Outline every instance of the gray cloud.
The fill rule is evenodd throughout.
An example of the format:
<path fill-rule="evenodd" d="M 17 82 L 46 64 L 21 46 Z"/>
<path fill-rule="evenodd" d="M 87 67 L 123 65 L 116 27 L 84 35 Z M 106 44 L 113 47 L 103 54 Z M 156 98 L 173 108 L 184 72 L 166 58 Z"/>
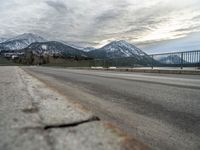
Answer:
<path fill-rule="evenodd" d="M 46 1 L 46 2 L 48 5 L 56 10 L 61 13 L 65 13 L 73 10 L 69 10 L 69 7 L 68 9 L 66 5 L 65 4 L 65 3 L 58 1 L 59 2 L 51 1 Z"/>
<path fill-rule="evenodd" d="M 195 30 L 200 31 L 200 25 L 191 27 L 184 28 L 180 28 L 180 29 L 173 31 L 175 32 L 179 32 L 180 34 L 180 32 L 184 34 L 184 32 L 188 32 L 193 31 Z"/>
<path fill-rule="evenodd" d="M 153 1 L 145 0 L 103 0 L 99 1 L 89 0 L 31 0 L 8 0 L 6 1 L 0 1 L 0 37 L 7 37 L 26 32 L 31 32 L 39 34 L 51 40 L 73 41 L 73 43 L 80 43 L 80 45 L 93 46 L 99 46 L 113 40 L 118 40 L 123 39 L 141 46 L 145 46 L 149 44 L 170 40 L 175 40 L 182 37 L 185 37 L 191 34 L 199 31 L 200 21 L 199 22 L 200 10 L 200 2 L 196 0 L 191 1 L 187 0 L 177 0 L 177 6 L 173 0 L 151 0 Z"/>

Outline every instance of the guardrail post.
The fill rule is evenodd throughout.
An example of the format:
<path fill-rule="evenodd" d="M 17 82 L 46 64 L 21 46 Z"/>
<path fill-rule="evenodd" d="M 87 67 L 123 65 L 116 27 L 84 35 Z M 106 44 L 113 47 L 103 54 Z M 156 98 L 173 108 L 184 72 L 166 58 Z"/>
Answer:
<path fill-rule="evenodd" d="M 183 69 L 183 52 L 181 52 L 181 69 Z"/>
<path fill-rule="evenodd" d="M 153 55 L 151 55 L 152 60 L 151 61 L 151 67 L 153 70 L 154 65 L 153 67 Z"/>
<path fill-rule="evenodd" d="M 200 52 L 197 52 L 197 55 L 198 59 L 197 57 L 198 65 L 198 69 L 200 69 Z"/>

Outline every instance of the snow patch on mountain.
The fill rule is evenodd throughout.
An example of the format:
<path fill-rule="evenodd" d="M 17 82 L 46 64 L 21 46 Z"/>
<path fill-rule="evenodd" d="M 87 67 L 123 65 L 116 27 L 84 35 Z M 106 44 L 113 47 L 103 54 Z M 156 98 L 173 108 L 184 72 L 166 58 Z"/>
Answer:
<path fill-rule="evenodd" d="M 89 52 L 95 50 L 97 50 L 93 47 L 86 47 L 84 48 L 80 49 L 84 51 L 86 52 Z"/>
<path fill-rule="evenodd" d="M 41 45 L 42 49 L 47 50 L 47 45 L 42 45 L 42 47 Z"/>

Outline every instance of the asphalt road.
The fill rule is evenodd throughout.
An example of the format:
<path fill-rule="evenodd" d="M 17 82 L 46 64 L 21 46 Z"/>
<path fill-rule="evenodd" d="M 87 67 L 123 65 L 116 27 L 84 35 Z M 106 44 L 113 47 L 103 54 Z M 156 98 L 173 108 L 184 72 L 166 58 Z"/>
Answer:
<path fill-rule="evenodd" d="M 32 77 L 17 66 L 1 66 L 0 69 L 0 132 L 0 150 L 149 150 L 149 147 L 143 144 L 143 143 L 128 136 L 116 128 L 111 124 L 99 119 L 90 111 L 84 109 L 76 103 L 73 103 L 54 90 L 49 88 L 43 83 Z"/>
<path fill-rule="evenodd" d="M 200 76 L 184 75 L 147 74 L 137 73 L 107 72 L 103 71 L 79 70 L 55 68 L 39 67 L 24 67 L 23 69 L 44 82 L 52 88 L 54 88 L 69 99 L 82 104 L 86 108 L 91 110 L 102 119 L 110 121 L 117 125 L 129 134 L 149 145 L 152 149 L 173 150 L 173 149 L 180 150 L 200 150 Z"/>

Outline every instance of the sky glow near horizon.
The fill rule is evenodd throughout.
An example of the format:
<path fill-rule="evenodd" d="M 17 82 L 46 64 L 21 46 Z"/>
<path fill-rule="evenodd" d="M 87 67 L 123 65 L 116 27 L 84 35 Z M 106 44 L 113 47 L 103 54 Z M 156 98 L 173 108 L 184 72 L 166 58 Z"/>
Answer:
<path fill-rule="evenodd" d="M 6 37 L 8 38 L 20 34 L 29 32 L 38 34 L 49 40 L 56 40 L 63 41 L 85 47 L 89 46 L 100 47 L 114 40 L 125 40 L 143 49 L 147 52 L 152 53 L 176 50 L 181 49 L 185 50 L 200 49 L 200 0 L 151 0 L 103 0 L 99 1 L 89 0 L 0 0 L 0 37 Z"/>

